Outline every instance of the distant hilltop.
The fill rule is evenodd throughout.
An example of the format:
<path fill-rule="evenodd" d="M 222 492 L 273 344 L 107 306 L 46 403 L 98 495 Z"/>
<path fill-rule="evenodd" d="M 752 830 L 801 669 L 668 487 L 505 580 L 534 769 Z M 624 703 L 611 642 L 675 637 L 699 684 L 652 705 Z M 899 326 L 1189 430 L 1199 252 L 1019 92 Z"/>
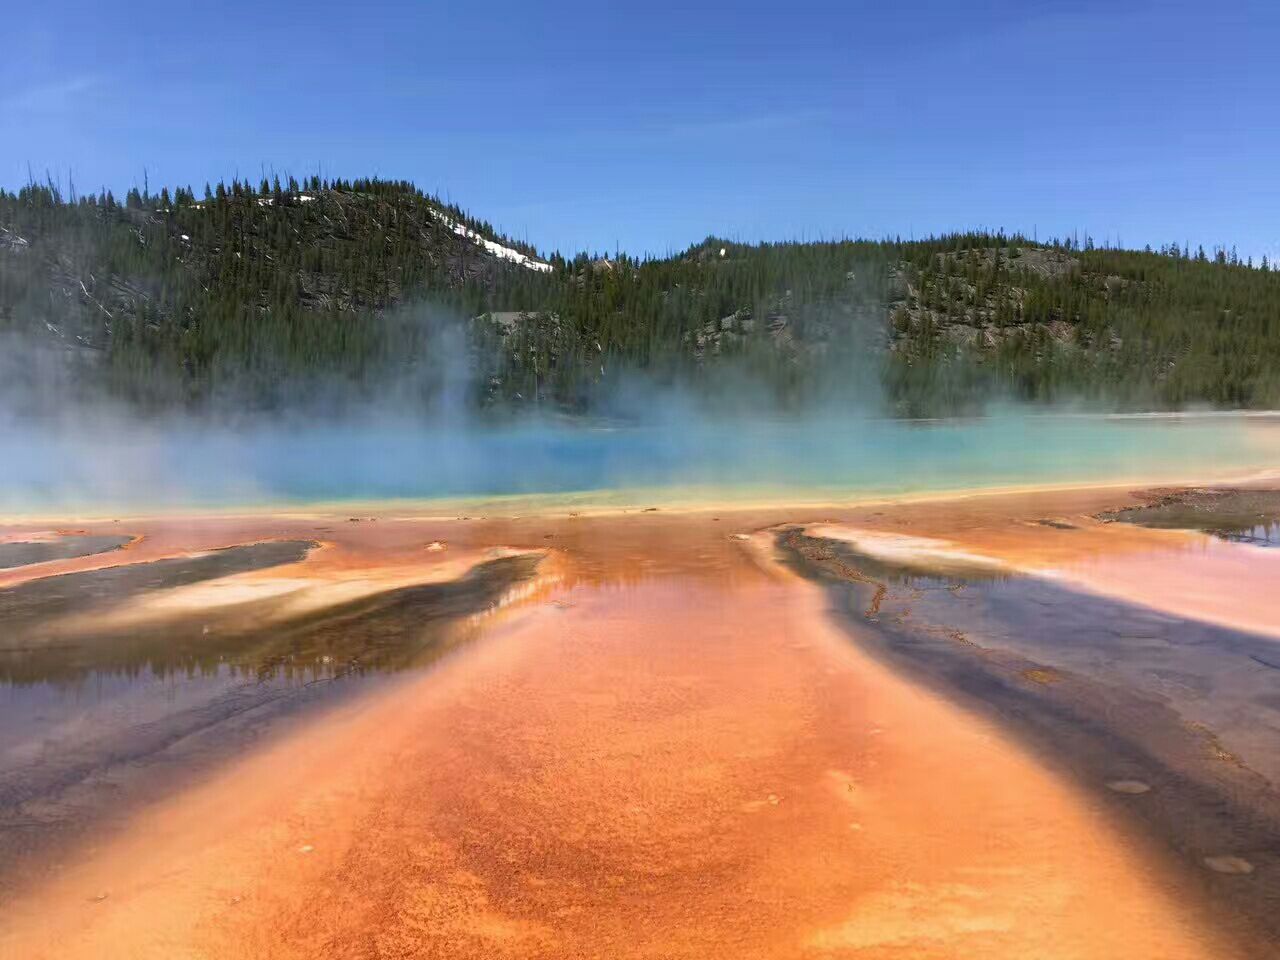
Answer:
<path fill-rule="evenodd" d="M 220 398 L 253 409 L 281 405 L 297 384 L 339 383 L 373 397 L 390 384 L 416 383 L 404 403 L 426 402 L 449 382 L 465 382 L 466 402 L 493 410 L 533 405 L 562 412 L 587 412 L 630 382 L 671 383 L 711 398 L 727 393 L 773 407 L 856 403 L 907 416 L 973 412 L 992 398 L 1045 402 L 1068 400 L 1115 408 L 1280 407 L 1280 273 L 1225 251 L 1103 249 L 1087 241 L 1042 242 L 978 231 L 929 238 L 745 244 L 712 237 L 674 256 L 653 258 L 546 255 L 404 181 L 308 179 L 130 192 L 67 197 L 52 183 L 0 194 L 0 372 L 37 407 L 41 391 L 100 392 L 143 409 L 197 408 Z"/>

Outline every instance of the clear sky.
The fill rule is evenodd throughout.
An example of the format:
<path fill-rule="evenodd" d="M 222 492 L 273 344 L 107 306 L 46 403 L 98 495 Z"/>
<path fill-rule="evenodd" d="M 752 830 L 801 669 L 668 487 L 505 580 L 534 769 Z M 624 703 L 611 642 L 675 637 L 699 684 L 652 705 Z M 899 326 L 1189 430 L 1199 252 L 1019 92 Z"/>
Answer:
<path fill-rule="evenodd" d="M 7 7 L 0 72 L 0 186 L 19 187 L 32 169 L 122 191 L 148 173 L 153 187 L 275 172 L 408 178 L 544 249 L 667 253 L 714 233 L 742 240 L 926 233 L 973 225 L 1048 234 L 1090 231 L 1099 242 L 1237 244 L 1242 256 L 1280 255 L 1280 3 L 930 1 L 892 4 L 809 2 L 449 3 L 202 3 L 102 0 L 55 1 Z"/>

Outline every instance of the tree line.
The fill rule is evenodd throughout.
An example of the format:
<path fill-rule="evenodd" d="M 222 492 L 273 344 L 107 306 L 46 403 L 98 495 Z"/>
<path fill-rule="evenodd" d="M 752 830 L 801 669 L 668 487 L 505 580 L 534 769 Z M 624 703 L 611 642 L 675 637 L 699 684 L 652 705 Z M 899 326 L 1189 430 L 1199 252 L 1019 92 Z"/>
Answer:
<path fill-rule="evenodd" d="M 760 402 L 785 406 L 873 395 L 891 412 L 916 415 L 973 410 L 995 396 L 1048 403 L 1068 399 L 1119 407 L 1177 408 L 1193 403 L 1247 408 L 1280 405 L 1280 277 L 1265 260 L 1256 266 L 1225 249 L 1208 254 L 1175 244 L 1137 252 L 1068 239 L 1040 243 L 999 233 L 967 232 L 927 238 L 743 244 L 712 237 L 670 257 L 545 256 L 549 270 L 532 270 L 477 243 L 479 237 L 533 258 L 538 251 L 403 181 L 275 178 L 171 189 L 132 188 L 120 203 L 109 190 L 80 196 L 47 182 L 0 194 L 0 332 L 9 351 L 39 342 L 74 366 L 76 390 L 98 391 L 145 410 L 197 407 L 222 398 L 249 408 L 272 408 L 307 388 L 376 396 L 391 384 L 414 383 L 404 403 L 428 403 L 458 362 L 467 368 L 471 402 L 494 409 L 531 404 L 578 412 L 593 409 L 630 373 L 715 396 L 728 382 L 747 383 Z"/>

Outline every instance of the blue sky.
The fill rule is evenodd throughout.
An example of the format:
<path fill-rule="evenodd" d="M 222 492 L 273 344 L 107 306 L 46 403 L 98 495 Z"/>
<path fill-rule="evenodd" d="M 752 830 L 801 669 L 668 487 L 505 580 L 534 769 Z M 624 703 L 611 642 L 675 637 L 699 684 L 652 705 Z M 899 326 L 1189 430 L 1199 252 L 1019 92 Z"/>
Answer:
<path fill-rule="evenodd" d="M 1146 243 L 1237 244 L 1242 255 L 1280 254 L 1280 4 L 1103 2 L 786 3 L 351 3 L 205 4 L 77 0 L 11 6 L 3 16 L 6 55 L 0 62 L 0 185 L 14 188 L 35 172 L 73 173 L 78 188 L 126 189 L 148 171 L 153 186 L 280 172 L 409 178 L 542 248 L 667 252 L 715 233 L 743 240 L 924 233 L 978 225 L 1059 235 L 1076 230 L 1135 247 Z"/>

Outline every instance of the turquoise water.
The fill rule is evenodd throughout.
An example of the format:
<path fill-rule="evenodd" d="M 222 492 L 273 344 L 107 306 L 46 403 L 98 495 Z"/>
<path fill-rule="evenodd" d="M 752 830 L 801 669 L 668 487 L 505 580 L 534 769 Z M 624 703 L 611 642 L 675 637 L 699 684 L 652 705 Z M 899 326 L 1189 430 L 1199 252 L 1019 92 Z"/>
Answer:
<path fill-rule="evenodd" d="M 1280 467 L 1280 417 L 1214 415 L 1185 417 L 1006 416 L 972 420 L 913 422 L 861 419 L 722 421 L 689 420 L 630 427 L 530 423 L 501 427 L 431 427 L 384 420 L 322 427 L 301 423 L 234 429 L 196 426 L 117 429 L 8 430 L 0 433 L 0 507 L 11 513 L 66 508 L 157 507 L 404 498 L 450 498 L 646 488 L 698 487 L 733 492 L 801 490 L 837 493 L 906 493 L 945 489 L 1126 479 L 1191 478 Z"/>

